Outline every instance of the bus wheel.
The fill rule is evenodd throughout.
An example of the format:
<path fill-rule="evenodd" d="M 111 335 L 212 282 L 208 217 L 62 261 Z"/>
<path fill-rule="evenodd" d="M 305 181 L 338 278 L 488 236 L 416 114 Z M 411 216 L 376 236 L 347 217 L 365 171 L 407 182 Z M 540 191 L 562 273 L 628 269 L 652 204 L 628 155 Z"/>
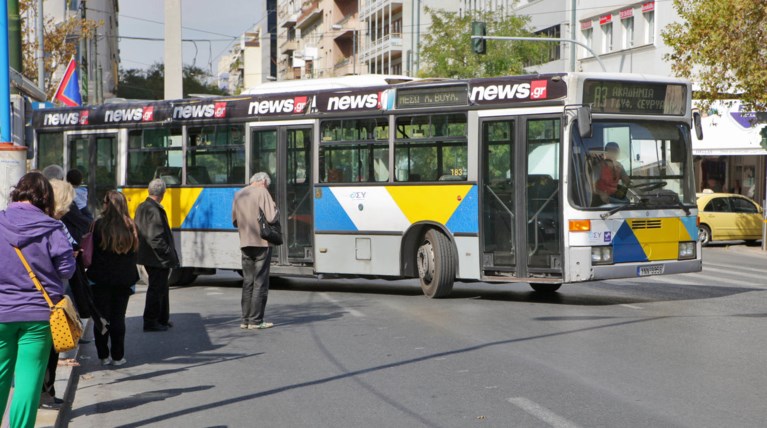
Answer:
<path fill-rule="evenodd" d="M 553 293 L 557 291 L 561 286 L 561 284 L 538 283 L 531 283 L 530 285 L 535 292 L 540 293 Z"/>
<path fill-rule="evenodd" d="M 702 245 L 706 245 L 710 243 L 711 239 L 711 231 L 709 227 L 707 225 L 701 224 L 699 227 L 698 235 L 700 241 Z"/>
<path fill-rule="evenodd" d="M 431 229 L 425 235 L 416 255 L 416 263 L 421 287 L 425 295 L 430 298 L 436 298 L 447 297 L 452 290 L 453 284 L 455 277 L 455 259 L 452 252 L 452 248 L 448 238 L 437 230 Z"/>
<path fill-rule="evenodd" d="M 171 270 L 168 281 L 169 286 L 182 286 L 190 284 L 196 280 L 197 276 L 195 273 L 194 268 L 175 268 Z"/>

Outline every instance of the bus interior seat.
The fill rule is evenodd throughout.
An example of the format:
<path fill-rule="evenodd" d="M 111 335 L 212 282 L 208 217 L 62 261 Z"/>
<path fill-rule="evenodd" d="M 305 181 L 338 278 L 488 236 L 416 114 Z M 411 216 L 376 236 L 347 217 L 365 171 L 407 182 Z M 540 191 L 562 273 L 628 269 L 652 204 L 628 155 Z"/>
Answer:
<path fill-rule="evenodd" d="M 154 178 L 160 178 L 165 182 L 166 186 L 171 185 L 177 185 L 181 183 L 180 177 L 181 173 L 181 167 L 158 167 L 155 171 Z"/>

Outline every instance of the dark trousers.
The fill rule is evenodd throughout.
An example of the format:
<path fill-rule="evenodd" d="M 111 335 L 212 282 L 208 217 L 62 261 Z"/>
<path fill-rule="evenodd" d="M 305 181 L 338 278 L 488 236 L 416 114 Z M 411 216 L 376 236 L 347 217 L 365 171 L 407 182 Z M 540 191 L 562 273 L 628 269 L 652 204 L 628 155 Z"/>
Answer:
<path fill-rule="evenodd" d="M 58 364 L 59 358 L 59 353 L 55 351 L 55 349 L 52 345 L 51 349 L 43 380 L 42 392 L 47 392 L 51 397 L 55 397 L 55 388 L 54 388 L 56 372 Z"/>
<path fill-rule="evenodd" d="M 155 327 L 158 325 L 167 325 L 169 321 L 169 290 L 168 283 L 170 268 L 162 268 L 145 266 L 148 276 L 148 288 L 147 288 L 145 305 L 143 317 L 144 327 Z"/>
<path fill-rule="evenodd" d="M 128 291 L 123 289 L 115 290 L 108 286 L 94 285 L 92 288 L 95 305 L 100 314 L 108 321 L 109 325 L 106 334 L 102 334 L 102 330 L 94 323 L 94 339 L 99 359 L 104 359 L 110 357 L 114 360 L 119 360 L 124 357 L 125 349 L 125 339 L 126 327 L 125 320 L 128 303 L 130 295 Z"/>
<path fill-rule="evenodd" d="M 243 324 L 259 324 L 263 322 L 269 287 L 269 275 L 271 256 L 271 247 L 242 247 L 242 264 L 243 276 L 242 299 L 241 301 Z"/>

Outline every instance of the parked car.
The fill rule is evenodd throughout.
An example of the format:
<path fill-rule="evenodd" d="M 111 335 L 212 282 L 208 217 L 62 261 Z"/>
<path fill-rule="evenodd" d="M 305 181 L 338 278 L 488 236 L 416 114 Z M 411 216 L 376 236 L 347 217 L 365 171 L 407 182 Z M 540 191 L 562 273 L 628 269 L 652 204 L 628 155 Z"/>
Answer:
<path fill-rule="evenodd" d="M 764 216 L 762 208 L 754 201 L 746 197 L 737 194 L 721 193 L 698 193 L 697 201 L 699 220 L 699 239 L 703 245 L 707 244 L 712 241 L 745 240 L 747 244 L 752 244 L 762 238 L 762 228 Z"/>

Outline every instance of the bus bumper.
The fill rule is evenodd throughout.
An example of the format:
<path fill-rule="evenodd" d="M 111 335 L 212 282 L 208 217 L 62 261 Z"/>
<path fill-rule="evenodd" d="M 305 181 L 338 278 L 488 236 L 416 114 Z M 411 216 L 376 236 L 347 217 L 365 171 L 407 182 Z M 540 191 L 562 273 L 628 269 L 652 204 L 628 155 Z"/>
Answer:
<path fill-rule="evenodd" d="M 702 270 L 702 259 L 680 261 L 676 260 L 638 263 L 625 263 L 600 266 L 598 265 L 592 266 L 592 280 L 600 280 L 650 276 L 699 272 Z"/>

